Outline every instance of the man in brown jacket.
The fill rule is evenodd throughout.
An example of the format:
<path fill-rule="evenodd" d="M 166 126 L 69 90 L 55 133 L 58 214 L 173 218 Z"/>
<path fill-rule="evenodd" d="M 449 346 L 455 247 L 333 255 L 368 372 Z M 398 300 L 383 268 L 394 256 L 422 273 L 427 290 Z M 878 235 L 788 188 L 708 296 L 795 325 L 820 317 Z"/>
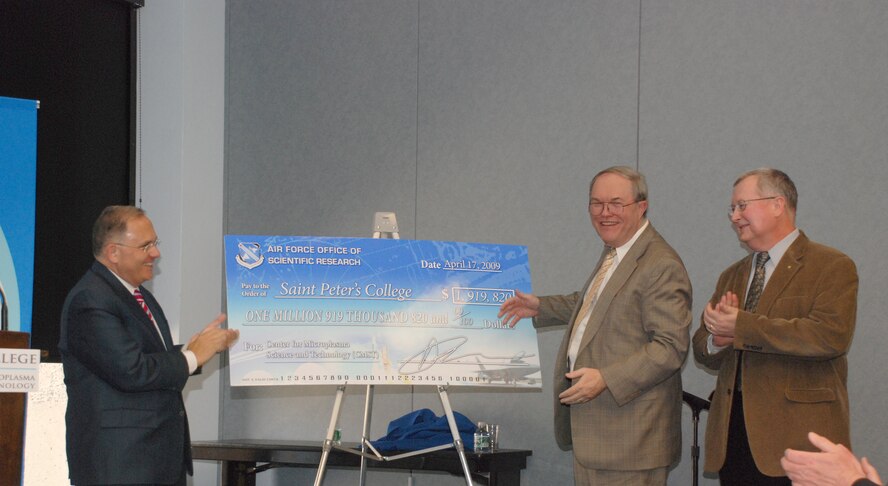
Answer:
<path fill-rule="evenodd" d="M 791 484 L 779 462 L 786 448 L 812 450 L 806 435 L 812 430 L 837 443 L 850 445 L 846 358 L 855 325 L 858 279 L 854 262 L 838 250 L 812 242 L 795 225 L 797 190 L 788 175 L 776 169 L 759 169 L 743 174 L 735 181 L 729 217 L 741 243 L 753 252 L 723 272 L 692 341 L 695 359 L 704 366 L 719 372 L 706 431 L 705 471 L 719 474 L 722 485 L 787 485 Z"/>

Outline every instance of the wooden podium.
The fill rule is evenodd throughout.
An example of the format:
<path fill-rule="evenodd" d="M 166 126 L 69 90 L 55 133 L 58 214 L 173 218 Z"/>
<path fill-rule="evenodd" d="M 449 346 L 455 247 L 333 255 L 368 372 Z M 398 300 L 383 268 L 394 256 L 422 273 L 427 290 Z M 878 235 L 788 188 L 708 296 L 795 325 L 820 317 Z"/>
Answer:
<path fill-rule="evenodd" d="M 0 447 L 0 486 L 17 486 L 21 484 L 22 477 L 24 434 L 24 425 L 26 393 L 0 393 Z M 0 331 L 0 348 L 29 349 L 29 334 L 24 332 Z"/>

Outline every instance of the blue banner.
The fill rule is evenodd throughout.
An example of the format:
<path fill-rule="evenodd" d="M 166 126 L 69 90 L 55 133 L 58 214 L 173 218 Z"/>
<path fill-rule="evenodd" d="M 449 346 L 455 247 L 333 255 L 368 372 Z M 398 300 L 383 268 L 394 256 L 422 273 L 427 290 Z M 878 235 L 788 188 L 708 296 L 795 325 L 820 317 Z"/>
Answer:
<path fill-rule="evenodd" d="M 514 294 L 514 289 L 531 292 L 526 246 L 412 240 L 240 235 L 225 236 L 228 326 L 240 330 L 240 338 L 229 354 L 232 386 L 323 384 L 408 384 L 541 387 L 537 336 L 529 319 L 522 320 L 512 329 L 496 317 L 501 303 Z"/>
<path fill-rule="evenodd" d="M 8 301 L 9 330 L 31 333 L 31 319 L 33 292 L 34 249 L 36 188 L 36 155 L 37 101 L 0 97 L 0 186 L 0 283 Z"/>

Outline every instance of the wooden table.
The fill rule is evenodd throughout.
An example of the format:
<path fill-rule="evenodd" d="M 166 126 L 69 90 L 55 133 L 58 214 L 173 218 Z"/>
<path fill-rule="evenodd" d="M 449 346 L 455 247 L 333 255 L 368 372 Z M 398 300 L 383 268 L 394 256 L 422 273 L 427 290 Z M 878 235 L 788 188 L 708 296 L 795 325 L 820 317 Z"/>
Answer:
<path fill-rule="evenodd" d="M 321 442 L 237 439 L 217 441 L 192 441 L 192 455 L 195 460 L 209 460 L 220 461 L 222 466 L 221 486 L 255 486 L 255 474 L 274 467 L 291 467 L 318 468 L 322 451 Z M 475 481 L 485 485 L 507 486 L 520 484 L 520 472 L 527 467 L 527 457 L 533 454 L 531 450 L 500 449 L 496 451 L 484 453 L 465 452 L 468 467 Z M 457 452 L 450 449 L 393 461 L 368 461 L 368 470 L 411 470 L 447 472 L 455 476 L 465 477 Z M 359 468 L 362 457 L 333 449 L 327 459 L 327 468 Z"/>

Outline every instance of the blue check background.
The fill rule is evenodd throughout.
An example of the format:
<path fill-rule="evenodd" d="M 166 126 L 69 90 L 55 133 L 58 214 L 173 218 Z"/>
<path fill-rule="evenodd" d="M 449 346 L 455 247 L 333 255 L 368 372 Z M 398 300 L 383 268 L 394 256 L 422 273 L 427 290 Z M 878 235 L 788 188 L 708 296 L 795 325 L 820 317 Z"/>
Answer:
<path fill-rule="evenodd" d="M 228 322 L 230 327 L 240 331 L 241 337 L 230 353 L 231 386 L 327 384 L 443 384 L 473 386 L 516 386 L 540 388 L 539 355 L 536 334 L 529 320 L 522 320 L 513 329 L 489 328 L 482 323 L 497 321 L 498 305 L 464 305 L 460 310 L 450 299 L 442 300 L 442 289 L 461 287 L 532 291 L 526 246 L 439 241 L 246 235 L 226 235 L 225 246 Z M 250 310 L 333 312 L 376 311 L 447 316 L 448 323 L 435 325 L 406 324 L 306 322 L 302 323 L 247 322 L 246 316 Z M 369 284 L 413 289 L 413 301 L 371 300 L 364 298 L 279 298 L 282 281 L 303 286 L 327 284 L 364 287 Z M 349 349 L 311 348 L 316 351 L 376 352 L 378 359 L 270 359 L 264 351 L 245 349 L 246 343 L 308 341 L 350 343 Z M 420 260 L 437 262 L 460 261 L 499 262 L 500 272 L 484 272 L 421 268 Z M 272 265 L 267 262 L 270 257 L 359 258 L 362 265 Z M 264 262 L 251 270 L 236 263 L 240 243 L 259 243 Z M 343 255 L 334 254 L 270 253 L 265 250 L 275 246 L 304 246 L 345 248 L 350 251 Z M 261 284 L 268 284 L 266 297 L 245 297 L 241 295 L 243 284 Z M 428 349 L 424 370 L 416 360 L 404 366 L 405 361 Z M 473 319 L 474 326 L 460 329 L 456 319 L 460 314 Z M 494 371 L 507 368 L 520 369 L 512 376 Z M 280 352 L 299 352 L 307 349 L 275 349 Z"/>

